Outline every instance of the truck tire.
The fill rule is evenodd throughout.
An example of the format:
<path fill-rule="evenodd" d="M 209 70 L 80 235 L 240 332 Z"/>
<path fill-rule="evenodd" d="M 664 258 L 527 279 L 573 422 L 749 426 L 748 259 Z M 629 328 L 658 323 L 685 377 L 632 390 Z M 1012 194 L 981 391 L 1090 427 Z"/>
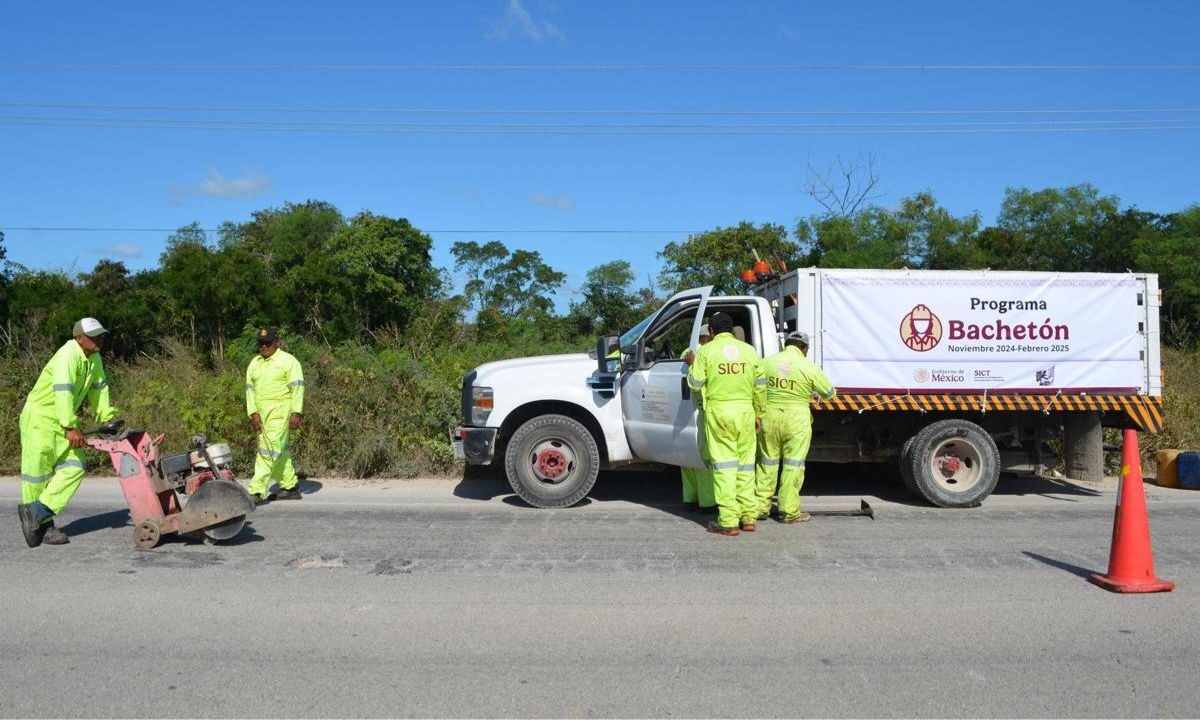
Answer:
<path fill-rule="evenodd" d="M 914 495 L 921 497 L 921 494 L 917 488 L 913 474 L 912 468 L 911 455 L 912 448 L 916 438 L 916 433 L 907 439 L 903 445 L 898 461 L 900 474 L 906 488 Z"/>
<path fill-rule="evenodd" d="M 600 462 L 599 449 L 591 433 L 579 422 L 567 416 L 552 414 L 535 417 L 521 425 L 508 442 L 505 457 L 505 465 L 508 481 L 513 490 L 522 500 L 537 508 L 558 508 L 571 506 L 582 500 L 591 490 L 597 478 Z"/>
<path fill-rule="evenodd" d="M 994 489 L 999 477 L 999 453 L 993 438 L 976 424 L 962 419 L 944 419 L 928 425 L 913 438 L 909 454 L 909 468 L 917 493 L 933 505 L 948 508 L 974 507 L 980 504 Z"/>

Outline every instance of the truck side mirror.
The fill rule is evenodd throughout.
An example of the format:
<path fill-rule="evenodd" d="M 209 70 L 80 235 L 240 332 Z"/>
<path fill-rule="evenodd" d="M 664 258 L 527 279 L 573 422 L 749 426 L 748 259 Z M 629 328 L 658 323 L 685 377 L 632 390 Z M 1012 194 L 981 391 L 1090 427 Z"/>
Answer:
<path fill-rule="evenodd" d="M 619 346 L 619 336 L 613 335 L 603 335 L 598 338 L 596 348 L 597 368 L 600 375 L 618 373 L 621 359 L 621 352 Z"/>

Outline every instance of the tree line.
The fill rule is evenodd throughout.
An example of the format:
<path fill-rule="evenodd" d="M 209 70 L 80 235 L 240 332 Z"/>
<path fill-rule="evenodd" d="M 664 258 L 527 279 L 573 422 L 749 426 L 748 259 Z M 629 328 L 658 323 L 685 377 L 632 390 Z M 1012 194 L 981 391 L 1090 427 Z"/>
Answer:
<path fill-rule="evenodd" d="M 8 352 L 43 344 L 43 338 L 61 338 L 77 316 L 96 315 L 113 329 L 108 352 L 123 360 L 154 351 L 167 337 L 182 341 L 206 355 L 223 355 L 226 344 L 246 337 L 257 324 L 273 324 L 320 344 L 373 343 L 383 334 L 404 333 L 417 317 L 432 314 L 470 330 L 469 340 L 504 342 L 517 336 L 561 343 L 627 329 L 676 289 L 711 283 L 729 292 L 744 292 L 739 270 L 749 265 L 752 252 L 790 267 L 973 269 L 1158 273 L 1164 295 L 1163 336 L 1168 344 L 1192 346 L 1200 329 L 1200 205 L 1162 214 L 1122 206 L 1118 199 L 1086 184 L 1063 188 L 1007 190 L 996 223 L 984 225 L 978 212 L 958 217 L 939 204 L 931 192 L 921 192 L 892 204 L 827 205 L 822 213 L 799 218 L 794 227 L 746 221 L 667 243 L 659 254 L 664 266 L 657 277 L 637 278 L 629 262 L 617 259 L 591 268 L 564 312 L 557 312 L 554 300 L 567 275 L 547 264 L 538 251 L 511 248 L 498 241 L 455 243 L 450 250 L 466 282 L 457 291 L 448 273 L 431 262 L 432 239 L 405 219 L 363 212 L 348 218 L 330 203 L 310 201 L 257 211 L 245 222 L 226 222 L 212 235 L 193 223 L 171 234 L 156 268 L 133 272 L 121 261 L 102 259 L 89 271 L 73 275 L 59 270 L 25 268 L 5 260 L 4 240 L 0 234 L 0 343 Z"/>

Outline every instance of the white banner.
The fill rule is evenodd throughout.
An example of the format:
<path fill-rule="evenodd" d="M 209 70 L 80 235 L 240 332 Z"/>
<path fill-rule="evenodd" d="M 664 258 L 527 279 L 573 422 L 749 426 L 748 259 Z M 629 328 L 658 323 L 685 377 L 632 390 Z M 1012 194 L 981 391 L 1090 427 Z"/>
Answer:
<path fill-rule="evenodd" d="M 1132 392 L 1144 386 L 1143 337 L 1138 327 L 1142 314 L 1137 297 L 1141 284 L 1130 274 L 1099 274 L 835 271 L 822 274 L 822 365 L 839 390 L 885 391 Z"/>

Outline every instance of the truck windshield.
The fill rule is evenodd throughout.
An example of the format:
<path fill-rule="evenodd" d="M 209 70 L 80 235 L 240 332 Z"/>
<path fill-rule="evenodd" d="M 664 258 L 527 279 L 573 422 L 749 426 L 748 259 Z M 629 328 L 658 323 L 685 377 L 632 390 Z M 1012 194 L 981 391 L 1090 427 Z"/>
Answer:
<path fill-rule="evenodd" d="M 657 312 L 656 310 L 646 317 L 631 329 L 620 336 L 620 347 L 624 348 L 637 342 L 644 333 L 647 327 Z"/>

